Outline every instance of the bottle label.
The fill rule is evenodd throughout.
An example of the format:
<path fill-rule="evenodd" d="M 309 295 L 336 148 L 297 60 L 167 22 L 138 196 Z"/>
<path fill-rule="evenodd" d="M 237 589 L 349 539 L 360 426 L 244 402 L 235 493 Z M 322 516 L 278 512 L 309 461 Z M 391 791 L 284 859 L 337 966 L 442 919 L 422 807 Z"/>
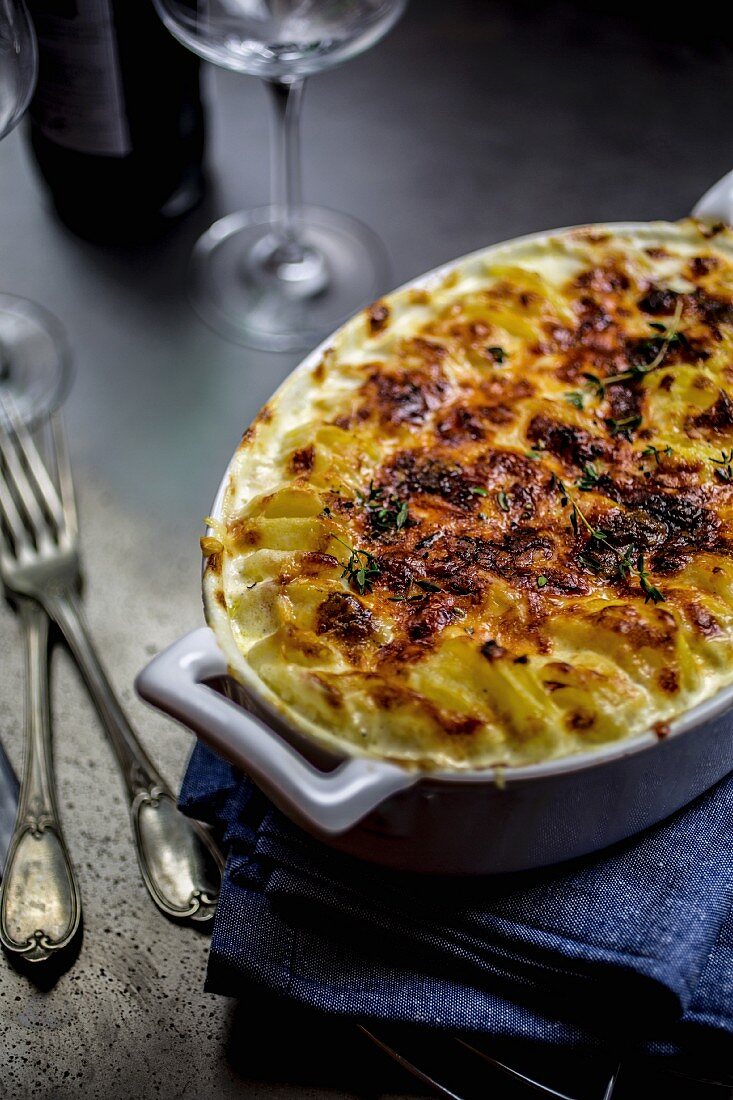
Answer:
<path fill-rule="evenodd" d="M 82 153 L 121 157 L 131 153 L 132 147 L 125 107 L 124 93 L 111 4 L 108 0 L 32 0 L 29 4 L 33 17 L 39 46 L 40 64 L 39 81 L 31 107 L 32 117 L 43 134 L 57 144 Z"/>

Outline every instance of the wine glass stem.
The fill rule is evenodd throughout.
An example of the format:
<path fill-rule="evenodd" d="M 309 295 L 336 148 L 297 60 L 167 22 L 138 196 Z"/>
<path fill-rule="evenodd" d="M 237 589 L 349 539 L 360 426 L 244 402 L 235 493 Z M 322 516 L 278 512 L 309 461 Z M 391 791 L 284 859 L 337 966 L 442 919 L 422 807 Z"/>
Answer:
<path fill-rule="evenodd" d="M 10 351 L 2 337 L 0 335 L 0 384 L 7 382 L 10 378 L 11 370 L 11 356 Z"/>
<path fill-rule="evenodd" d="M 302 259 L 303 249 L 299 241 L 299 219 L 301 203 L 300 124 L 301 107 L 305 83 L 304 78 L 288 81 L 280 80 L 266 81 L 273 105 L 273 121 L 271 180 L 272 205 L 275 212 L 274 230 L 289 263 L 298 263 Z"/>

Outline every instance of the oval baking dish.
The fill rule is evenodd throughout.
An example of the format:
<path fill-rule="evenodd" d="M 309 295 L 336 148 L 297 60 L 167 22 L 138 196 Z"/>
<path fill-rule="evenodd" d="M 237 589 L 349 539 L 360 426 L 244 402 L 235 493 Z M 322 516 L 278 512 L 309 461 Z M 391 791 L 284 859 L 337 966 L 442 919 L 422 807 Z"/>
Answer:
<path fill-rule="evenodd" d="M 658 821 L 701 793 L 733 768 L 733 685 L 726 687 L 656 729 L 631 734 L 548 760 L 496 767 L 429 767 L 422 760 L 393 762 L 359 750 L 333 732 L 327 735 L 281 700 L 239 657 L 229 618 L 210 584 L 204 586 L 208 627 L 194 631 L 153 660 L 138 678 L 137 689 L 143 697 L 185 724 L 223 756 L 241 766 L 285 813 L 317 836 L 354 855 L 404 869 L 442 873 L 495 873 L 531 868 L 588 853 L 626 837 Z M 413 281 L 395 295 L 416 294 L 443 285 L 455 271 L 463 278 L 473 269 L 574 230 L 534 235 L 471 254 Z M 714 187 L 695 208 L 694 215 L 707 223 L 733 221 L 733 174 Z M 664 223 L 583 226 L 588 235 L 648 234 L 650 240 L 665 231 Z M 292 389 L 306 383 L 334 341 L 333 336 L 304 360 L 285 385 Z M 212 509 L 215 537 L 235 456 Z M 666 316 L 667 327 L 657 322 L 662 350 L 674 331 Z M 645 593 L 649 584 L 642 564 L 634 567 Z M 357 590 L 364 594 L 364 575 L 360 575 Z M 353 320 L 340 334 L 355 331 Z"/>

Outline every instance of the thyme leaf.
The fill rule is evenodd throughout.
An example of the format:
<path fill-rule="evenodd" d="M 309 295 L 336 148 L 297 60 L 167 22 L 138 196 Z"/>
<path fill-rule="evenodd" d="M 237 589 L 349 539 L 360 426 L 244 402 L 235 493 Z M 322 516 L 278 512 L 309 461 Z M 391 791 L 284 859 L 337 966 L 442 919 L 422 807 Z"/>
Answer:
<path fill-rule="evenodd" d="M 642 417 L 638 414 L 621 419 L 611 418 L 606 418 L 604 422 L 608 428 L 611 436 L 622 436 L 631 442 L 631 433 L 637 429 L 642 423 Z"/>
<path fill-rule="evenodd" d="M 627 580 L 634 575 L 638 578 L 640 587 L 645 597 L 644 602 L 664 602 L 666 598 L 653 583 L 649 571 L 645 568 L 643 554 L 639 553 L 635 564 L 630 546 L 622 550 L 612 544 L 607 533 L 598 528 L 594 528 L 587 516 L 562 481 L 553 474 L 551 484 L 560 494 L 561 506 L 571 505 L 571 524 L 577 536 L 580 523 L 584 526 L 590 537 L 591 545 L 595 542 L 612 552 L 617 560 L 617 568 L 620 579 Z M 577 559 L 594 573 L 600 572 L 601 562 L 591 553 L 586 550 Z"/>
<path fill-rule="evenodd" d="M 426 592 L 433 593 L 442 591 L 438 585 L 426 580 L 416 580 L 412 583 Z"/>
<path fill-rule="evenodd" d="M 634 566 L 631 547 L 628 547 L 618 559 L 618 570 L 622 579 L 627 579 L 632 573 Z"/>
<path fill-rule="evenodd" d="M 648 361 L 635 362 L 626 370 L 602 379 L 594 374 L 582 373 L 587 385 L 597 397 L 603 398 L 607 387 L 626 380 L 639 379 L 663 366 L 669 349 L 674 346 L 683 346 L 687 344 L 687 340 L 683 333 L 679 332 L 679 325 L 682 314 L 683 304 L 681 298 L 677 303 L 674 315 L 669 326 L 656 322 L 651 322 L 650 327 L 658 334 L 643 342 L 639 349 L 644 354 L 652 358 Z"/>
<path fill-rule="evenodd" d="M 486 347 L 487 354 L 488 353 L 497 365 L 503 365 L 508 357 L 503 347 L 496 345 Z"/>
<path fill-rule="evenodd" d="M 424 599 L 426 594 L 437 593 L 443 591 L 440 587 L 432 582 L 421 579 L 414 579 L 410 578 L 406 593 L 401 596 L 390 597 L 390 602 L 418 602 Z M 422 590 L 420 594 L 410 595 L 413 586 Z M 466 614 L 457 608 L 453 608 L 453 612 L 460 617 Z"/>
<path fill-rule="evenodd" d="M 348 559 L 341 563 L 343 567 L 342 578 L 348 578 L 350 584 L 356 585 L 360 595 L 372 591 L 372 581 L 380 575 L 381 571 L 375 557 L 368 551 L 352 547 L 338 536 L 332 533 L 331 537 L 341 544 L 349 553 Z"/>
<path fill-rule="evenodd" d="M 370 481 L 368 493 L 364 494 L 357 490 L 356 494 L 359 502 L 367 513 L 373 526 L 382 531 L 403 529 L 409 522 L 409 507 L 408 502 L 393 495 L 385 498 L 383 489 L 375 487 L 373 481 Z"/>
<path fill-rule="evenodd" d="M 497 502 L 499 507 L 503 512 L 508 513 L 510 510 L 510 503 L 508 494 L 504 491 L 500 491 L 497 495 Z"/>
<path fill-rule="evenodd" d="M 668 350 L 673 346 L 680 346 L 687 343 L 686 337 L 679 330 L 679 324 L 681 319 L 683 306 L 682 301 L 678 300 L 674 315 L 669 326 L 665 326 L 657 322 L 650 323 L 651 328 L 662 335 L 654 336 L 642 344 L 640 350 L 648 355 L 652 355 L 651 361 L 633 363 L 629 369 L 612 376 L 603 379 L 604 392 L 607 386 L 626 380 L 642 377 L 660 368 L 664 363 Z"/>
<path fill-rule="evenodd" d="M 582 372 L 582 377 L 586 380 L 586 384 L 593 394 L 599 398 L 599 399 L 605 397 L 605 381 L 595 374 L 588 372 Z"/>
<path fill-rule="evenodd" d="M 649 572 L 645 569 L 643 554 L 640 553 L 637 560 L 637 571 L 639 578 L 641 588 L 645 595 L 645 603 L 650 601 L 656 604 L 660 602 L 665 602 L 665 597 L 653 583 L 650 578 Z"/>
<path fill-rule="evenodd" d="M 593 462 L 588 462 L 584 464 L 581 476 L 576 483 L 576 487 L 583 491 L 592 491 L 597 485 L 600 480 L 602 475 Z"/>
<path fill-rule="evenodd" d="M 670 456 L 673 452 L 673 448 L 668 443 L 664 448 L 660 448 L 650 443 L 642 452 L 642 456 L 649 457 L 653 457 L 656 464 L 658 467 L 660 464 L 660 456 Z"/>
<path fill-rule="evenodd" d="M 602 564 L 596 556 L 590 553 L 582 553 L 578 555 L 578 560 L 584 567 L 597 574 L 601 572 Z"/>
<path fill-rule="evenodd" d="M 580 410 L 584 409 L 584 395 L 578 391 L 566 392 L 564 396 L 566 401 L 571 405 Z"/>
<path fill-rule="evenodd" d="M 721 459 L 711 458 L 710 462 L 718 468 L 715 471 L 716 476 L 725 483 L 733 483 L 733 447 L 730 451 L 721 450 Z"/>

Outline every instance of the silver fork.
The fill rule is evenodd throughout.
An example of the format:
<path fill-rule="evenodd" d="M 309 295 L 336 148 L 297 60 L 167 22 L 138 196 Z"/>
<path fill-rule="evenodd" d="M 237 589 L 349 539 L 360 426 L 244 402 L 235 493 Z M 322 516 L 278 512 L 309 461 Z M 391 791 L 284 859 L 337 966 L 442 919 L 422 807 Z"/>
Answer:
<path fill-rule="evenodd" d="M 223 861 L 209 833 L 178 811 L 173 795 L 148 756 L 127 719 L 95 651 L 83 615 L 79 596 L 80 570 L 78 525 L 70 463 L 60 418 L 54 418 L 52 435 L 58 492 L 27 429 L 3 399 L 7 428 L 0 427 L 0 457 L 4 466 L 6 483 L 0 504 L 15 547 L 14 589 L 17 593 L 40 603 L 64 634 L 98 710 L 125 782 L 137 855 L 143 879 L 156 905 L 171 919 L 202 921 L 212 919 L 217 902 Z"/>
<path fill-rule="evenodd" d="M 358 1024 L 358 1029 L 386 1054 L 438 1095 L 450 1100 L 476 1100 L 490 1096 L 504 1096 L 504 1084 L 513 1098 L 545 1097 L 549 1100 L 611 1100 L 615 1095 L 621 1069 L 620 1062 L 608 1068 L 604 1076 L 602 1065 L 592 1074 L 593 1080 L 584 1082 L 579 1091 L 577 1081 L 572 1093 L 558 1089 L 457 1036 L 426 1034 L 409 1039 L 399 1034 L 393 1035 L 389 1025 Z"/>
<path fill-rule="evenodd" d="M 17 594 L 15 579 L 19 565 L 11 543 L 0 534 L 0 574 L 7 590 L 15 595 L 24 640 L 25 660 L 25 757 L 16 818 L 5 864 L 3 881 L 0 885 L 0 941 L 8 952 L 31 963 L 42 962 L 60 954 L 75 938 L 81 924 L 81 895 L 60 824 L 55 793 L 48 691 L 48 617 L 40 605 Z M 12 512 L 13 504 L 0 480 L 0 502 L 3 512 Z"/>
<path fill-rule="evenodd" d="M 521 1066 L 508 1061 L 505 1056 L 491 1050 L 495 1042 L 488 1036 L 470 1041 L 460 1036 L 416 1029 L 406 1032 L 403 1025 L 380 1023 L 357 1024 L 359 1031 L 404 1069 L 445 1100 L 484 1100 L 488 1097 L 508 1097 L 526 1100 L 613 1100 L 640 1100 L 659 1096 L 703 1100 L 732 1100 L 731 1084 L 708 1076 L 691 1076 L 681 1067 L 676 1069 L 659 1058 L 645 1058 L 640 1054 L 614 1058 L 611 1054 L 579 1055 L 569 1050 L 562 1061 L 538 1050 L 533 1054 L 525 1052 Z"/>

